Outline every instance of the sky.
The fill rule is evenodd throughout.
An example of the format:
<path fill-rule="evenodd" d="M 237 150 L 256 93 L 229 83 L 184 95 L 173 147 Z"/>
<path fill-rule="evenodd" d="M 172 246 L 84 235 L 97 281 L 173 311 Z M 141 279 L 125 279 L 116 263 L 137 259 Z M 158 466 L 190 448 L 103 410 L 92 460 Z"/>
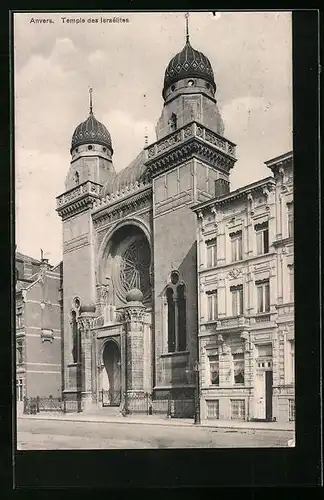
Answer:
<path fill-rule="evenodd" d="M 183 12 L 163 13 L 133 13 L 87 12 L 72 14 L 66 13 L 18 14 L 14 15 L 14 58 L 16 237 L 17 250 L 33 257 L 40 258 L 40 248 L 54 266 L 62 259 L 62 223 L 56 212 L 56 197 L 64 192 L 64 182 L 69 168 L 71 139 L 76 126 L 87 118 L 89 109 L 89 87 L 93 87 L 93 108 L 96 118 L 105 124 L 111 134 L 114 152 L 113 160 L 117 172 L 127 166 L 143 148 L 147 129 L 149 142 L 155 142 L 155 126 L 163 107 L 162 90 L 165 70 L 171 58 L 182 49 L 185 43 L 185 20 Z M 217 87 L 216 97 L 225 125 L 225 137 L 237 144 L 237 161 L 231 173 L 231 189 L 235 189 L 272 174 L 263 162 L 292 150 L 292 49 L 291 14 L 280 12 L 224 12 L 213 15 L 208 12 L 191 12 L 189 18 L 190 41 L 192 46 L 206 55 L 212 63 Z M 101 23 L 101 18 L 128 18 L 129 22 Z M 54 22 L 38 24 L 31 19 L 49 18 Z M 67 19 L 85 19 L 84 23 L 68 23 Z"/>

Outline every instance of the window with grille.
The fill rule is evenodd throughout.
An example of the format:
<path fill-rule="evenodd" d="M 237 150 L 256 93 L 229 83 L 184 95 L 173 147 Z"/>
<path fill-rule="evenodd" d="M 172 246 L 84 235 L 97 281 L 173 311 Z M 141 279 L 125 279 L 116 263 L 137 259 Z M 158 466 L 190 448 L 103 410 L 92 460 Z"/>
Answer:
<path fill-rule="evenodd" d="M 239 316 L 243 314 L 243 285 L 238 285 L 236 286 L 229 287 L 232 295 L 232 315 L 235 316 Z"/>
<path fill-rule="evenodd" d="M 244 353 L 239 353 L 235 354 L 234 352 L 233 356 L 234 372 L 234 380 L 235 384 L 244 384 Z"/>
<path fill-rule="evenodd" d="M 216 238 L 214 238 L 214 239 L 206 241 L 207 259 L 207 266 L 208 268 L 215 267 L 217 264 L 217 253 Z"/>
<path fill-rule="evenodd" d="M 209 356 L 209 362 L 210 380 L 210 384 L 215 385 L 219 385 L 219 356 L 217 355 L 212 355 L 214 356 Z"/>
<path fill-rule="evenodd" d="M 207 419 L 219 419 L 219 400 L 208 400 L 210 401 L 206 401 L 207 407 Z"/>
<path fill-rule="evenodd" d="M 231 250 L 232 262 L 236 262 L 237 261 L 242 260 L 242 231 L 238 231 L 238 232 L 230 234 L 231 242 Z"/>
<path fill-rule="evenodd" d="M 256 282 L 257 294 L 257 312 L 260 313 L 269 312 L 270 310 L 270 297 L 269 282 L 268 280 L 260 282 Z"/>
<path fill-rule="evenodd" d="M 289 402 L 289 421 L 295 421 L 295 401 L 294 399 L 290 399 Z"/>
<path fill-rule="evenodd" d="M 259 224 L 255 226 L 256 235 L 257 251 L 257 255 L 261 255 L 269 252 L 269 237 L 268 222 L 260 224 Z"/>
<path fill-rule="evenodd" d="M 245 420 L 245 400 L 239 399 L 231 399 L 231 418 L 237 420 Z"/>
<path fill-rule="evenodd" d="M 294 226 L 293 207 L 293 203 L 289 203 L 287 204 L 288 218 L 288 237 L 293 237 L 294 233 Z"/>
<path fill-rule="evenodd" d="M 212 321 L 217 319 L 218 313 L 218 307 L 217 292 L 215 289 L 214 291 L 208 292 L 207 295 L 207 303 L 208 313 L 207 318 L 208 316 L 208 321 Z"/>

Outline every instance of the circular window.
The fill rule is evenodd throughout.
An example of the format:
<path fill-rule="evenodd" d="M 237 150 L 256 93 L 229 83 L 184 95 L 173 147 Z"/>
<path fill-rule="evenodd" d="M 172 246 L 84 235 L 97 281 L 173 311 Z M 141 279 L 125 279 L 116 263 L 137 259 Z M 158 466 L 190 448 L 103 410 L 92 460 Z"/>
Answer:
<path fill-rule="evenodd" d="M 206 87 L 209 91 L 211 89 L 211 85 L 208 83 L 206 83 Z"/>
<path fill-rule="evenodd" d="M 171 86 L 171 90 L 173 93 L 176 87 L 175 86 L 175 85 L 173 85 Z"/>
<path fill-rule="evenodd" d="M 77 309 L 81 308 L 80 307 L 80 302 L 79 298 L 75 298 L 74 301 L 74 307 Z"/>
<path fill-rule="evenodd" d="M 92 150 L 93 148 L 92 144 L 91 146 L 90 144 L 88 147 L 88 150 Z"/>
<path fill-rule="evenodd" d="M 102 148 L 103 152 L 106 152 L 106 148 L 104 147 Z"/>
<path fill-rule="evenodd" d="M 194 85 L 195 84 L 194 80 L 190 79 L 192 80 L 188 80 L 187 85 L 190 87 Z"/>
<path fill-rule="evenodd" d="M 174 285 L 178 283 L 179 279 L 179 273 L 176 271 L 172 271 L 171 276 L 171 283 L 174 284 Z"/>
<path fill-rule="evenodd" d="M 78 148 L 76 148 L 75 150 L 76 154 L 78 152 Z"/>
<path fill-rule="evenodd" d="M 128 291 L 134 288 L 140 289 L 145 297 L 149 293 L 150 287 L 150 262 L 151 258 L 149 245 L 145 237 L 136 237 L 136 239 L 130 242 L 126 247 L 121 255 L 119 266 L 119 272 L 117 277 L 118 285 L 124 297 Z"/>

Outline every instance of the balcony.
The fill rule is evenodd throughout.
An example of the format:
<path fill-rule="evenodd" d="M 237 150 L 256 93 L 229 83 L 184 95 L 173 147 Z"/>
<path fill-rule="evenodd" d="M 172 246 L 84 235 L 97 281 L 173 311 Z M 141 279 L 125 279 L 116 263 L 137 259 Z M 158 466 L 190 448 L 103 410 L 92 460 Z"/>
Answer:
<path fill-rule="evenodd" d="M 57 210 L 69 203 L 73 201 L 78 200 L 86 196 L 90 195 L 96 198 L 100 197 L 102 193 L 102 186 L 98 184 L 91 181 L 86 181 L 86 182 L 68 191 L 57 197 Z"/>
<path fill-rule="evenodd" d="M 204 142 L 211 144 L 224 153 L 234 158 L 236 153 L 235 148 L 235 144 L 225 139 L 221 136 L 200 124 L 193 122 L 182 127 L 166 137 L 155 143 L 147 148 L 147 157 L 149 161 L 178 145 L 179 145 L 194 137 L 198 138 Z"/>
<path fill-rule="evenodd" d="M 234 316 L 232 317 L 217 318 L 217 320 L 205 322 L 202 323 L 200 329 L 201 333 L 211 333 L 229 330 L 241 330 L 245 328 L 245 327 L 249 325 L 249 319 L 243 316 Z"/>
<path fill-rule="evenodd" d="M 280 323 L 288 321 L 293 321 L 294 319 L 294 304 L 295 303 L 291 302 L 289 303 L 281 304 L 276 306 L 278 316 L 277 317 L 277 322 Z"/>

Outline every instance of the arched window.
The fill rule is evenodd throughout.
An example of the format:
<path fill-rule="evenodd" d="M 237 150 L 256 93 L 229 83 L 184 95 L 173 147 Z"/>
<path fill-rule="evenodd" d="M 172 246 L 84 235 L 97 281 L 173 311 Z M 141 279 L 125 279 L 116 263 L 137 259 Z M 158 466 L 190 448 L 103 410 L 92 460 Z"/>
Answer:
<path fill-rule="evenodd" d="M 187 346 L 186 333 L 186 305 L 185 284 L 181 282 L 176 284 L 171 278 L 171 282 L 165 292 L 167 311 L 167 327 L 168 337 L 167 348 L 169 353 L 179 351 L 185 351 Z"/>
<path fill-rule="evenodd" d="M 76 171 L 74 175 L 74 180 L 76 185 L 79 185 L 79 173 Z"/>
<path fill-rule="evenodd" d="M 177 298 L 178 314 L 178 349 L 176 350 L 183 351 L 186 349 L 186 304 L 185 289 L 185 285 L 182 283 L 178 285 L 177 290 L 178 300 Z"/>
<path fill-rule="evenodd" d="M 72 350 L 73 362 L 76 363 L 79 361 L 79 357 L 78 340 L 79 342 L 77 325 L 76 312 L 72 311 L 71 315 L 71 319 L 72 339 Z"/>
<path fill-rule="evenodd" d="M 173 131 L 177 129 L 177 117 L 175 113 L 172 113 L 172 114 L 169 121 L 171 131 Z"/>
<path fill-rule="evenodd" d="M 172 288 L 168 288 L 166 292 L 167 303 L 168 313 L 168 352 L 175 352 L 176 343 L 175 330 L 175 306 L 173 289 Z"/>

